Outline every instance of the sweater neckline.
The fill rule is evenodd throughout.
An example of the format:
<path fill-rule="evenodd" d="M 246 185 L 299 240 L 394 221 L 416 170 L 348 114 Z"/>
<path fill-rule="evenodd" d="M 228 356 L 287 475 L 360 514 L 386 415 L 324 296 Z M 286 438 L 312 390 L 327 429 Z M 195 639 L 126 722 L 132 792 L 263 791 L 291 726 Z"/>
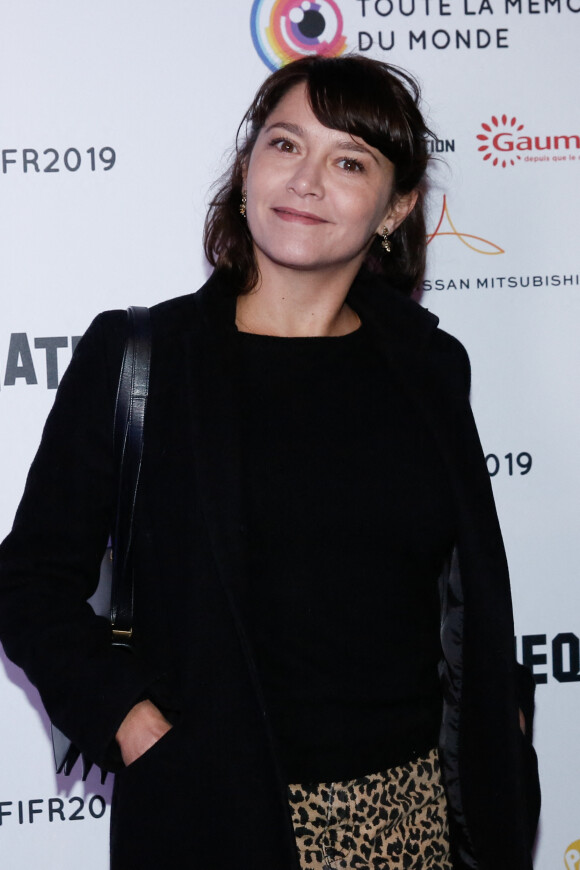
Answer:
<path fill-rule="evenodd" d="M 338 336 L 280 336 L 258 333 L 252 333 L 236 329 L 236 334 L 241 342 L 249 344 L 262 345 L 271 345 L 288 346 L 292 345 L 309 346 L 313 347 L 316 346 L 335 346 L 357 342 L 365 331 L 361 323 L 355 330 Z"/>

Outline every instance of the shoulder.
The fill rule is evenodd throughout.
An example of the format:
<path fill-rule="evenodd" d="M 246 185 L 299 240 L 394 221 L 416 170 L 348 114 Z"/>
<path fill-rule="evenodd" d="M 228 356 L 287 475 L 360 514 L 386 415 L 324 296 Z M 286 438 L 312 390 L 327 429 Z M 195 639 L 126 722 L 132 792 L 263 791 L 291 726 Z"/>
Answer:
<path fill-rule="evenodd" d="M 95 317 L 82 337 L 75 352 L 96 349 L 97 345 L 107 354 L 117 355 L 122 351 L 127 337 L 128 325 L 127 311 L 119 309 L 103 311 Z M 155 337 L 183 332 L 194 325 L 199 316 L 198 307 L 195 302 L 196 293 L 191 293 L 186 295 L 163 301 L 150 307 L 151 327 Z"/>
<path fill-rule="evenodd" d="M 155 330 L 174 332 L 179 332 L 191 326 L 199 316 L 199 307 L 197 303 L 197 292 L 184 295 L 160 302 L 150 308 L 152 327 Z"/>
<path fill-rule="evenodd" d="M 429 364 L 437 375 L 445 380 L 448 387 L 455 393 L 462 395 L 469 395 L 471 380 L 471 367 L 468 354 L 462 343 L 455 337 L 438 327 L 433 332 L 428 352 Z"/>
<path fill-rule="evenodd" d="M 201 288 L 194 292 L 159 303 L 150 309 L 153 334 L 154 338 L 165 336 L 173 338 L 189 333 L 198 333 L 206 331 L 210 333 L 221 332 L 233 328 L 235 317 L 235 307 L 238 290 L 237 286 L 224 270 L 215 270 Z"/>
<path fill-rule="evenodd" d="M 76 345 L 71 361 L 62 378 L 60 393 L 67 393 L 75 384 L 75 392 L 80 389 L 95 390 L 97 385 L 104 385 L 109 396 L 115 396 L 128 333 L 128 321 L 127 310 L 105 310 L 96 315 Z M 193 301 L 195 293 L 162 302 L 150 308 L 153 351 L 158 359 L 163 357 L 168 347 L 175 346 L 177 335 L 193 325 L 197 312 Z"/>
<path fill-rule="evenodd" d="M 437 316 L 423 307 L 415 300 L 390 287 L 373 275 L 361 271 L 353 286 L 348 300 L 366 321 L 383 347 L 390 349 L 391 358 L 400 367 L 414 373 L 414 377 L 436 383 L 448 391 L 468 396 L 470 385 L 470 367 L 468 355 L 461 342 L 438 326 L 439 320 Z"/>
<path fill-rule="evenodd" d="M 234 328 L 236 288 L 227 276 L 216 270 L 199 290 L 155 304 L 149 308 L 152 338 L 152 368 L 161 378 L 167 370 L 174 374 L 180 353 L 194 335 L 197 340 Z M 107 310 L 96 316 L 78 344 L 69 367 L 72 371 L 98 370 L 102 377 L 104 370 L 112 390 L 117 382 L 128 331 L 128 319 L 126 310 Z"/>

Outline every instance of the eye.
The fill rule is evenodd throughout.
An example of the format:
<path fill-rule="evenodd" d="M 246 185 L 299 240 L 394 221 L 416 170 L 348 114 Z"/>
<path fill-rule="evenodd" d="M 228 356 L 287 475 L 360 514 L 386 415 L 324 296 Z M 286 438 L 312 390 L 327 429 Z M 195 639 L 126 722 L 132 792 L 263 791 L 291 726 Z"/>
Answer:
<path fill-rule="evenodd" d="M 359 161 L 353 158 L 343 157 L 338 161 L 338 165 L 342 168 L 347 172 L 351 173 L 360 172 L 364 172 L 365 168 L 363 164 Z"/>
<path fill-rule="evenodd" d="M 275 138 L 270 141 L 269 145 L 284 153 L 294 153 L 297 149 L 296 145 L 290 140 L 286 138 Z"/>

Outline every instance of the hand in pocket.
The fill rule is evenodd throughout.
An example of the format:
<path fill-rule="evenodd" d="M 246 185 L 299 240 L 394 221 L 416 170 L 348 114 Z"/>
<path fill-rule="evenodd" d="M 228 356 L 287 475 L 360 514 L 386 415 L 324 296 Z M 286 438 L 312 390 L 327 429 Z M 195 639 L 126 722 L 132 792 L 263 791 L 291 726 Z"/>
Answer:
<path fill-rule="evenodd" d="M 171 724 L 151 701 L 145 700 L 135 705 L 129 712 L 121 724 L 116 735 L 116 739 L 119 745 L 124 765 L 129 766 L 150 749 L 172 728 Z"/>

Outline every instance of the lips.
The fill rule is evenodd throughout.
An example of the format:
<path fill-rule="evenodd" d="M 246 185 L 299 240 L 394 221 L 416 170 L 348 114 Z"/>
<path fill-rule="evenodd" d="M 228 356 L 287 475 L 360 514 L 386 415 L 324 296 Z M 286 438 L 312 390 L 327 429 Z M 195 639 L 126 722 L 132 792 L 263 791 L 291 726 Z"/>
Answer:
<path fill-rule="evenodd" d="M 329 222 L 317 215 L 309 212 L 301 211 L 288 207 L 274 207 L 273 210 L 279 218 L 288 222 L 301 223 L 308 225 L 322 224 Z"/>

